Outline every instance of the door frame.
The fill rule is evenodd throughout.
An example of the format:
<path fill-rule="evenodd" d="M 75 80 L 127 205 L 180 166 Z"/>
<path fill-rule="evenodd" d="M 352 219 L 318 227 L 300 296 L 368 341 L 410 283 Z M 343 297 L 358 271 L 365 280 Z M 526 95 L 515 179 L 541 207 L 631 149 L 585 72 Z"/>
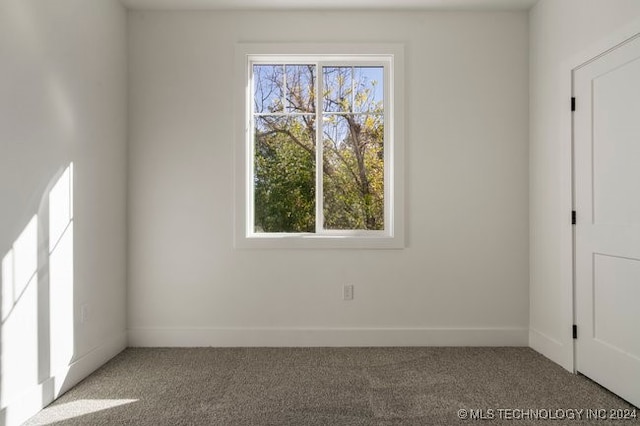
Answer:
<path fill-rule="evenodd" d="M 562 319 L 563 333 L 561 359 L 555 360 L 566 369 L 576 373 L 576 344 L 572 334 L 572 326 L 576 323 L 575 282 L 575 228 L 571 223 L 571 212 L 575 209 L 574 174 L 574 153 L 573 114 L 570 107 L 571 98 L 575 95 L 573 89 L 574 72 L 580 68 L 622 45 L 640 36 L 640 18 L 623 28 L 607 36 L 583 51 L 562 62 L 562 75 L 567 77 L 561 88 L 563 99 L 567 99 L 567 107 L 561 119 L 562 140 L 570 142 L 562 144 L 561 162 L 565 165 L 562 169 L 561 182 L 563 206 L 561 211 L 566 212 L 567 226 L 562 227 L 561 263 L 562 271 L 562 303 L 564 307 Z"/>

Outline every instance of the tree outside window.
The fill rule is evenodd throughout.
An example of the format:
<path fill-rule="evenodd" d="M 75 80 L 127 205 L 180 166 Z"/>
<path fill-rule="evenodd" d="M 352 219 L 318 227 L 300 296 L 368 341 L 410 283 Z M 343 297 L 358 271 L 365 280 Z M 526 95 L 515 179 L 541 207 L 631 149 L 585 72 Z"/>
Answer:
<path fill-rule="evenodd" d="M 356 64 L 294 63 L 255 63 L 251 64 L 252 80 L 253 175 L 253 211 L 254 233 L 314 233 L 328 231 L 385 231 L 385 138 L 384 65 L 361 63 Z"/>

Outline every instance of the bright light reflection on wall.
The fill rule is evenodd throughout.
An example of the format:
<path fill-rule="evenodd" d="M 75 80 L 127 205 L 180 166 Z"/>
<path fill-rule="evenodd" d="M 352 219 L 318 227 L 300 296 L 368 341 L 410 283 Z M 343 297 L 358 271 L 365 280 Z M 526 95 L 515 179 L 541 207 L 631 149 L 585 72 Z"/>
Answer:
<path fill-rule="evenodd" d="M 52 188 L 49 194 L 49 276 L 50 300 L 51 374 L 55 375 L 66 370 L 73 356 L 74 344 L 74 316 L 73 231 L 73 166 L 71 163 Z M 56 392 L 62 383 L 60 380 L 56 385 Z"/>
<path fill-rule="evenodd" d="M 28 422 L 29 426 L 40 426 L 47 425 L 104 410 L 132 403 L 139 401 L 136 399 L 108 399 L 92 400 L 84 399 L 63 404 L 55 405 L 48 407 L 35 417 Z"/>
<path fill-rule="evenodd" d="M 2 259 L 2 328 L 0 332 L 2 337 L 1 369 L 1 397 L 0 406 L 7 406 L 13 396 L 14 399 L 38 381 L 38 332 L 37 328 L 38 310 L 37 290 L 38 278 L 37 270 L 38 264 L 38 218 L 35 214 L 14 243 L 10 251 Z"/>
<path fill-rule="evenodd" d="M 38 219 L 38 215 L 34 215 L 14 242 L 8 252 L 2 257 L 1 272 L 2 294 L 0 335 L 2 339 L 0 355 L 0 407 L 6 407 L 17 401 L 40 383 L 39 366 L 50 364 L 49 374 L 56 378 L 54 394 L 58 392 L 64 382 L 74 351 L 74 276 L 73 265 L 74 253 L 73 204 L 73 164 L 69 164 L 52 186 L 46 199 L 49 213 L 48 222 Z M 39 333 L 38 324 L 43 324 L 39 307 L 38 295 L 40 286 L 39 271 L 43 278 L 49 277 L 49 341 L 46 333 Z M 48 226 L 49 235 L 48 248 L 42 239 L 47 237 L 38 228 L 43 225 Z M 50 353 L 50 359 L 39 359 L 39 355 Z M 50 345 L 48 350 L 39 351 L 39 345 Z"/>
<path fill-rule="evenodd" d="M 49 196 L 49 251 L 52 252 L 62 236 L 66 229 L 72 219 L 72 214 L 73 206 L 71 205 L 72 187 L 72 164 L 66 169 L 50 191 Z"/>

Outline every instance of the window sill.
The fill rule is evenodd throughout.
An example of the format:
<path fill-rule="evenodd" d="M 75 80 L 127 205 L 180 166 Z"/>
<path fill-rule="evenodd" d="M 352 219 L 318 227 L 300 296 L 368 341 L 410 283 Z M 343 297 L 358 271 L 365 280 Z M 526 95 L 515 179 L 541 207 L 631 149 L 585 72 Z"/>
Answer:
<path fill-rule="evenodd" d="M 404 249 L 404 239 L 398 236 L 361 236 L 339 235 L 286 235 L 267 235 L 244 237 L 237 237 L 235 243 L 235 248 L 240 249 Z"/>

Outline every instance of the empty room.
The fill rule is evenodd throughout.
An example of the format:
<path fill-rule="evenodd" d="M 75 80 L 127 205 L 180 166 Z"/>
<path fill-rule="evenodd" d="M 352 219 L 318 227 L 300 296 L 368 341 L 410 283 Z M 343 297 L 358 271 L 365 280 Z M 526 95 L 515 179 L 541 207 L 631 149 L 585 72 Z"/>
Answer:
<path fill-rule="evenodd" d="M 442 425 L 487 422 L 491 424 L 640 424 L 640 133 L 640 0 L 1 0 L 0 5 L 0 426 L 33 425 Z"/>

